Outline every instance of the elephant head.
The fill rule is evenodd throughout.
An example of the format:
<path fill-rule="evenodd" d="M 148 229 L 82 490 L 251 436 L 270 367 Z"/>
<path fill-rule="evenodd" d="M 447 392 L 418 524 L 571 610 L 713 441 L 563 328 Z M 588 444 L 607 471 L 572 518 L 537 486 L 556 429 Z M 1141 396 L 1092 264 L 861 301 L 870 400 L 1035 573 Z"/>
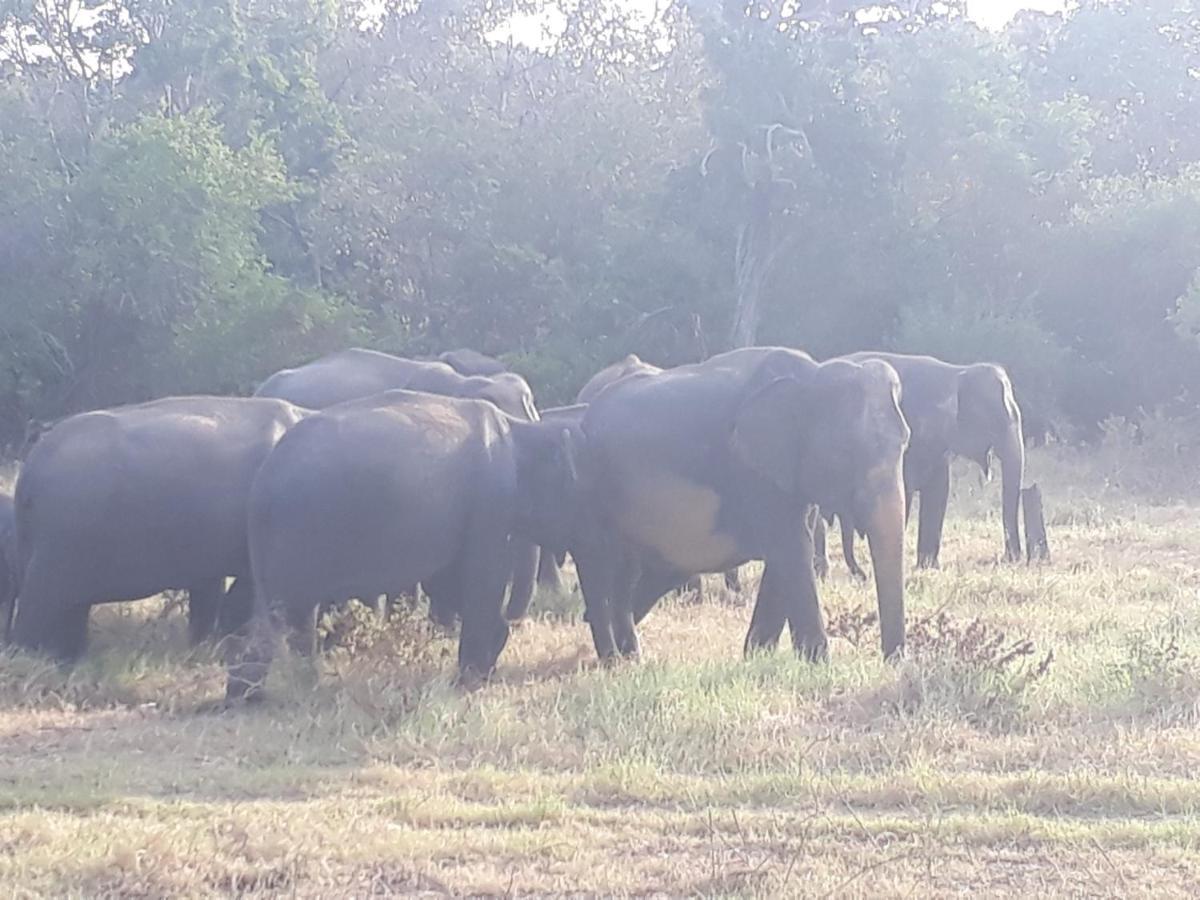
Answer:
<path fill-rule="evenodd" d="M 774 488 L 795 498 L 798 503 L 820 505 L 823 509 L 848 511 L 864 525 L 873 558 L 884 654 L 890 656 L 902 650 L 905 638 L 903 603 L 903 547 L 905 508 L 902 460 L 911 433 L 899 407 L 900 386 L 897 374 L 889 364 L 874 360 L 861 363 L 835 360 L 813 367 L 799 377 L 779 377 L 753 393 L 740 410 L 732 435 L 735 455 L 769 481 Z"/>
<path fill-rule="evenodd" d="M 515 373 L 503 372 L 492 376 L 472 376 L 465 379 L 462 392 L 463 396 L 486 400 L 492 403 L 504 412 L 518 419 L 535 423 L 539 418 L 531 389 L 525 379 Z"/>
<path fill-rule="evenodd" d="M 1002 479 L 1002 514 L 1005 534 L 1006 556 L 1010 561 L 1021 558 L 1021 544 L 1018 521 L 1019 500 L 1024 468 L 1024 448 L 1020 410 L 1015 400 L 1011 383 L 1003 368 L 992 364 L 977 364 L 962 368 L 957 382 L 955 427 L 950 447 L 953 451 L 978 463 L 986 476 L 990 474 L 990 455 L 994 450 L 1000 462 Z"/>
<path fill-rule="evenodd" d="M 576 528 L 576 516 L 579 509 L 579 474 L 577 464 L 582 437 L 577 421 L 546 420 L 529 423 L 512 422 L 517 459 L 517 510 L 514 532 L 552 552 L 565 551 Z"/>

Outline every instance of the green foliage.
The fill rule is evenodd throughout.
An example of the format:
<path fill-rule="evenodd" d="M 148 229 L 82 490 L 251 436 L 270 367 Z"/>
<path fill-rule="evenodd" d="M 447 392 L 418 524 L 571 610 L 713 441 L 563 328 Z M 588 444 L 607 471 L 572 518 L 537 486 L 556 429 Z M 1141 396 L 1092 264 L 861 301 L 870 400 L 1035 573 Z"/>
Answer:
<path fill-rule="evenodd" d="M 511 28 L 513 10 L 536 15 L 546 4 L 336 2 L 329 0 L 131 0 L 89 5 L 55 1 L 0 4 L 0 393 L 0 440 L 13 440 L 27 419 L 176 391 L 243 391 L 271 370 L 351 341 L 418 355 L 462 345 L 504 357 L 530 377 L 543 403 L 567 403 L 592 371 L 631 351 L 665 366 L 699 359 L 742 339 L 801 346 L 820 356 L 879 346 L 1005 363 L 1032 418 L 1066 420 L 1096 437 L 1105 418 L 1196 409 L 1200 334 L 1200 139 L 1193 120 L 1200 41 L 1189 3 L 1086 3 L 1066 17 L 1024 13 L 1002 34 L 976 28 L 960 4 L 670 4 L 653 17 L 609 0 L 555 4 L 552 32 L 530 47 Z"/>

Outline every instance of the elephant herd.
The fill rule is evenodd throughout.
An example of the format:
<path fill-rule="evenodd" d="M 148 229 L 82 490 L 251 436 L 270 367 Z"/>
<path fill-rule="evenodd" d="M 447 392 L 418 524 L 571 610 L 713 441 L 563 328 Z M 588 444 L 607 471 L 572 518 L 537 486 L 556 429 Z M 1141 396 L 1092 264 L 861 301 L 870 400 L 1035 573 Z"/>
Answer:
<path fill-rule="evenodd" d="M 859 575 L 853 536 L 869 541 L 884 655 L 901 652 L 905 642 L 903 536 L 914 494 L 919 496 L 918 566 L 937 565 L 953 454 L 988 467 L 992 452 L 1001 460 L 1005 556 L 1019 558 L 1018 508 L 1024 461 L 1019 410 L 1006 372 L 993 364 L 954 366 L 929 357 L 870 352 L 819 362 L 797 349 L 752 346 L 665 371 L 631 356 L 593 376 L 571 406 L 537 411 L 529 384 L 492 358 L 461 349 L 427 362 L 352 348 L 270 376 L 251 397 L 177 397 L 69 416 L 44 430 L 29 447 L 10 503 L 0 503 L 0 600 L 12 596 L 7 635 L 18 646 L 70 660 L 84 652 L 90 606 L 184 588 L 192 641 L 225 635 L 230 699 L 259 692 L 281 633 L 301 652 L 312 651 L 315 614 L 322 606 L 422 588 L 439 623 L 460 621 L 459 666 L 464 677 L 484 677 L 494 669 L 513 621 L 526 613 L 537 580 L 554 585 L 567 552 L 575 562 L 595 649 L 602 660 L 639 654 L 638 623 L 664 594 L 704 572 L 730 572 L 751 559 L 765 566 L 745 643 L 747 651 L 775 646 L 787 624 L 795 651 L 815 660 L 828 652 L 816 581 L 825 572 L 825 524 L 839 519 L 846 562 Z"/>

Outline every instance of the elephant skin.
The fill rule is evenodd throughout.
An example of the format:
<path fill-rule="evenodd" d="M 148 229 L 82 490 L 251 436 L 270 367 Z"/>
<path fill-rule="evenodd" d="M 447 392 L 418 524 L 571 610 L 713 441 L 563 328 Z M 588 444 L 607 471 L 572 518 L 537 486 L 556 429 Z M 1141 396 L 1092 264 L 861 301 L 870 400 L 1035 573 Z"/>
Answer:
<path fill-rule="evenodd" d="M 645 362 L 635 354 L 629 354 L 623 359 L 604 368 L 591 377 L 580 390 L 576 398 L 576 404 L 588 404 L 605 388 L 630 375 L 637 374 L 657 374 L 665 371 L 660 367 Z"/>
<path fill-rule="evenodd" d="M 838 361 L 816 364 L 807 354 L 783 348 L 760 347 L 731 351 L 699 364 L 624 377 L 596 395 L 583 416 L 584 451 L 580 468 L 587 517 L 570 549 L 576 561 L 596 649 L 601 658 L 639 653 L 636 624 L 664 592 L 703 572 L 722 572 L 755 558 L 766 563 L 746 644 L 747 652 L 774 645 L 788 623 L 796 650 L 811 659 L 825 656 L 827 643 L 813 572 L 811 510 L 816 504 L 856 510 L 867 527 L 873 553 L 884 653 L 890 656 L 903 648 L 903 489 L 900 464 L 910 433 L 899 408 L 899 381 L 887 363 Z"/>
<path fill-rule="evenodd" d="M 514 373 L 503 372 L 490 376 L 469 376 L 461 374 L 444 362 L 412 360 L 364 348 L 352 348 L 327 355 L 300 367 L 282 370 L 267 378 L 255 392 L 255 396 L 280 398 L 310 410 L 322 410 L 335 404 L 363 398 L 386 390 L 405 389 L 455 397 L 488 400 L 510 415 L 532 421 L 538 418 L 531 391 L 524 379 Z"/>
<path fill-rule="evenodd" d="M 459 666 L 465 676 L 484 676 L 491 672 L 510 632 L 501 610 L 510 570 L 510 535 L 549 547 L 561 547 L 573 529 L 576 436 L 563 423 L 529 422 L 506 415 L 491 404 L 397 389 L 333 407 L 310 417 L 287 434 L 263 465 L 253 485 L 249 506 L 249 534 L 257 601 L 253 639 L 229 671 L 228 695 L 233 698 L 256 692 L 266 675 L 280 623 L 285 625 L 296 650 L 311 650 L 314 610 L 322 603 L 346 597 L 373 597 L 404 584 L 422 583 L 437 611 L 460 614 Z"/>
<path fill-rule="evenodd" d="M 246 524 L 246 503 L 255 472 L 282 435 L 309 412 L 281 400 L 198 396 L 173 398 L 71 416 L 55 424 L 32 446 L 17 483 L 15 498 L 20 587 L 10 636 L 14 644 L 71 661 L 85 650 L 89 607 L 102 602 L 139 599 L 169 589 L 189 590 L 189 631 L 194 641 L 213 632 L 220 611 L 231 617 L 230 628 L 250 612 L 250 568 Z M 226 597 L 224 589 L 227 575 L 237 579 Z"/>
<path fill-rule="evenodd" d="M 493 376 L 509 371 L 504 363 L 494 358 L 469 348 L 462 348 L 439 353 L 438 361 L 445 363 L 461 374 L 469 376 Z"/>
<path fill-rule="evenodd" d="M 455 370 L 448 362 L 411 360 L 368 349 L 352 348 L 325 356 L 303 366 L 278 372 L 266 379 L 255 395 L 281 398 L 309 409 L 322 410 L 335 404 L 360 399 L 386 390 L 404 389 L 454 397 L 487 400 L 509 415 L 529 421 L 537 421 L 539 417 L 529 385 L 521 376 L 503 370 L 491 375 L 467 375 Z M 509 618 L 518 619 L 525 615 L 534 592 L 540 552 L 538 547 L 515 541 L 512 548 L 513 563 Z M 457 365 L 483 367 L 490 358 L 469 350 L 456 350 L 442 355 Z"/>
<path fill-rule="evenodd" d="M 953 365 L 932 357 L 876 352 L 861 352 L 844 357 L 857 362 L 877 360 L 890 364 L 900 377 L 902 388 L 901 408 L 913 434 L 903 462 L 907 511 L 914 495 L 919 493 L 917 567 L 937 567 L 949 491 L 949 468 L 952 455 L 961 455 L 978 463 L 986 475 L 990 474 L 989 458 L 993 450 L 1000 461 L 1002 478 L 1002 515 L 1007 561 L 1018 561 L 1022 555 L 1018 516 L 1025 457 L 1020 411 L 1006 370 L 995 364 Z M 843 554 L 852 573 L 865 578 L 854 557 L 854 534 L 862 531 L 852 513 L 829 509 L 841 519 Z"/>
<path fill-rule="evenodd" d="M 17 576 L 18 568 L 16 538 L 15 505 L 12 495 L 0 492 L 0 619 L 3 623 L 3 630 L 6 640 L 11 626 L 11 617 L 15 609 L 18 580 Z"/>

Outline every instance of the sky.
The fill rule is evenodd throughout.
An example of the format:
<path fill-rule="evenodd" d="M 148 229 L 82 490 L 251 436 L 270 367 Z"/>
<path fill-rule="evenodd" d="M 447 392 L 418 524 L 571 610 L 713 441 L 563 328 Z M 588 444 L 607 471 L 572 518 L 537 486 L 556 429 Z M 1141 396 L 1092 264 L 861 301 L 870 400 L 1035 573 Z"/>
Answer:
<path fill-rule="evenodd" d="M 968 14 L 983 26 L 991 28 L 999 28 L 1004 26 L 1016 12 L 1022 9 L 1034 9 L 1051 12 L 1061 11 L 1065 5 L 1064 0 L 968 0 Z"/>
<path fill-rule="evenodd" d="M 985 28 L 1002 29 L 1016 13 L 1023 9 L 1033 9 L 1048 12 L 1062 11 L 1069 0 L 967 0 L 967 14 Z M 534 15 L 516 15 L 513 20 L 512 35 L 519 42 L 534 46 L 540 45 L 545 38 L 544 34 L 547 30 L 552 34 L 561 29 L 562 17 L 553 13 L 544 12 Z M 656 7 L 656 0 L 625 0 L 629 5 L 649 16 Z M 508 34 L 502 30 L 499 34 Z"/>

